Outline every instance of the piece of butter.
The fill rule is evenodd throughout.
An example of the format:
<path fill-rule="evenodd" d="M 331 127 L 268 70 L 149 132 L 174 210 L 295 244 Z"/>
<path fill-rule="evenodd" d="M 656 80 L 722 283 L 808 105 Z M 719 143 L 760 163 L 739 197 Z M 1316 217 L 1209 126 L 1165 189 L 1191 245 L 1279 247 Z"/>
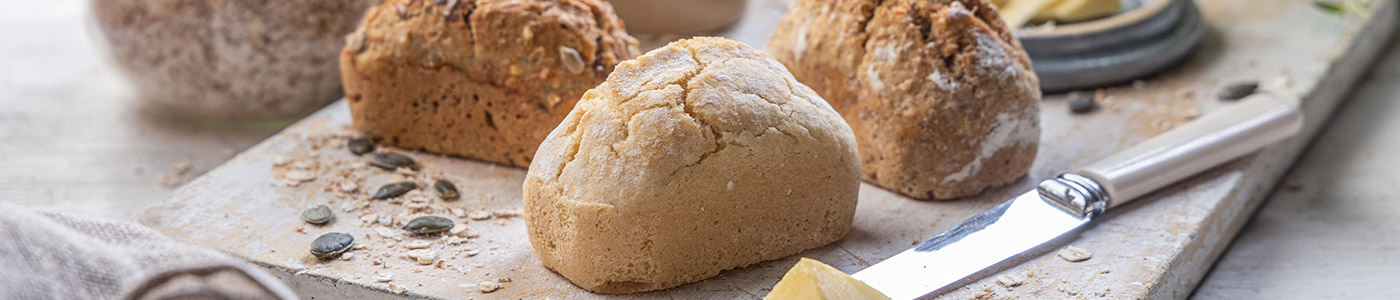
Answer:
<path fill-rule="evenodd" d="M 1120 0 L 1002 0 L 997 6 L 1004 22 L 1010 27 L 1019 28 L 1031 22 L 1043 22 L 1053 20 L 1060 23 L 1078 22 L 1111 15 L 1117 13 L 1120 9 Z"/>
<path fill-rule="evenodd" d="M 873 299 L 888 300 L 889 298 L 862 282 L 828 265 L 813 259 L 803 257 L 793 268 L 787 272 L 764 299 L 769 300 L 797 299 L 804 300 L 848 299 L 852 300 Z"/>
<path fill-rule="evenodd" d="M 1120 10 L 1120 0 L 1060 0 L 1049 7 L 1042 10 L 1032 19 L 1036 22 L 1042 22 L 1052 20 L 1061 23 L 1079 22 L 1115 14 Z"/>
<path fill-rule="evenodd" d="M 1055 5 L 1059 1 L 1055 0 L 1008 0 L 1002 5 L 998 5 L 998 10 L 1001 17 L 1008 27 L 1015 28 L 1019 28 L 1023 26 L 1043 11 Z"/>

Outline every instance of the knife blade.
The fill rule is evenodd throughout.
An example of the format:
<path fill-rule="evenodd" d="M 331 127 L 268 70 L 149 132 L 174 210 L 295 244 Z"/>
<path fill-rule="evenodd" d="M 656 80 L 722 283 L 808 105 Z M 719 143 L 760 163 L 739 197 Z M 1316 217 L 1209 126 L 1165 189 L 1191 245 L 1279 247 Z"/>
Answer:
<path fill-rule="evenodd" d="M 1100 161 L 1040 183 L 1035 190 L 1024 193 L 967 220 L 896 255 L 851 275 L 893 299 L 914 299 L 932 296 L 979 278 L 993 268 L 1014 262 L 1016 258 L 1036 254 L 1091 222 L 1105 211 L 1156 190 L 1289 137 L 1301 129 L 1302 120 L 1295 101 L 1270 94 L 1257 94 L 1216 112 L 1159 135 Z"/>

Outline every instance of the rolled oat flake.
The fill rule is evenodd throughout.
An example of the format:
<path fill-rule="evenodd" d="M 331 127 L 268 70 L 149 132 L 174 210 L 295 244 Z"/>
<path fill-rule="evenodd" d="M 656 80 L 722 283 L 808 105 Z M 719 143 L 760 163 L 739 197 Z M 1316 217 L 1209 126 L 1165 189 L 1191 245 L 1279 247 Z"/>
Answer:
<path fill-rule="evenodd" d="M 354 244 L 354 237 L 348 234 L 336 232 L 331 232 L 320 236 L 311 242 L 310 253 L 319 258 L 332 258 L 348 250 Z"/>
<path fill-rule="evenodd" d="M 385 185 L 378 189 L 372 197 L 375 200 L 384 200 L 400 196 L 412 190 L 417 188 L 416 183 L 411 181 L 405 181 L 401 182 L 396 182 Z"/>
<path fill-rule="evenodd" d="M 302 218 L 305 222 L 318 225 L 328 223 L 334 216 L 332 211 L 327 205 L 318 205 L 318 206 L 306 209 L 302 214 Z"/>
<path fill-rule="evenodd" d="M 423 234 L 443 232 L 449 230 L 454 226 L 454 222 L 450 219 L 437 216 L 421 216 L 411 220 L 401 229 L 418 234 Z"/>

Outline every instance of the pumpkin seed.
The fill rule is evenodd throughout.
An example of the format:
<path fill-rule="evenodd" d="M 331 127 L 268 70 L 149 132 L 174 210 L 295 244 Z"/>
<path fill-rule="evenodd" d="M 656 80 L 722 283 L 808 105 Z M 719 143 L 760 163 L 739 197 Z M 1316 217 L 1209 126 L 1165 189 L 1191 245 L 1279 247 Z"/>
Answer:
<path fill-rule="evenodd" d="M 330 258 L 338 255 L 349 249 L 354 244 L 354 237 L 348 234 L 336 232 L 331 232 L 320 236 L 311 242 L 310 253 L 319 258 Z"/>
<path fill-rule="evenodd" d="M 459 193 L 455 185 L 448 181 L 443 179 L 439 179 L 433 185 L 434 189 L 438 194 L 441 199 L 446 200 L 454 200 L 459 198 Z"/>
<path fill-rule="evenodd" d="M 305 222 L 318 225 L 327 223 L 335 216 L 329 207 L 325 205 L 319 205 L 315 207 L 307 209 L 302 213 L 302 218 Z"/>
<path fill-rule="evenodd" d="M 409 181 L 404 181 L 402 182 L 397 182 L 388 184 L 383 186 L 377 190 L 371 199 L 378 200 L 383 200 L 400 196 L 418 187 L 415 182 Z"/>
<path fill-rule="evenodd" d="M 1241 82 L 1230 85 L 1222 89 L 1217 95 L 1219 99 L 1229 101 L 1238 100 L 1255 93 L 1258 87 L 1258 83 L 1253 81 L 1248 81 L 1244 82 Z"/>
<path fill-rule="evenodd" d="M 347 143 L 347 147 L 349 151 L 356 155 L 361 155 L 372 152 L 376 147 L 374 143 L 370 139 L 366 138 L 356 138 L 350 139 Z"/>
<path fill-rule="evenodd" d="M 1068 103 L 1070 111 L 1077 114 L 1082 113 L 1087 113 L 1096 110 L 1098 106 L 1095 100 L 1095 95 L 1092 93 L 1081 93 L 1080 95 L 1072 99 L 1070 99 Z"/>
<path fill-rule="evenodd" d="M 415 233 L 422 234 L 435 233 L 449 230 L 454 226 L 454 222 L 450 219 L 437 216 L 422 216 L 410 220 L 402 229 Z"/>
<path fill-rule="evenodd" d="M 368 156 L 370 164 L 383 169 L 390 170 L 394 170 L 403 167 L 412 168 L 416 164 L 414 160 L 401 154 L 386 152 L 372 153 Z"/>

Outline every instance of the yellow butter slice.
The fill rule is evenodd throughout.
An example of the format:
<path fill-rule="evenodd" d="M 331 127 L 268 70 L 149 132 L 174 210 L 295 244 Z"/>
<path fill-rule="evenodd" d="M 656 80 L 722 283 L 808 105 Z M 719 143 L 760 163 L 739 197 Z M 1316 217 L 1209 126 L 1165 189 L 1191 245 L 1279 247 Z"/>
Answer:
<path fill-rule="evenodd" d="M 1111 15 L 1117 13 L 1120 9 L 1120 0 L 1004 0 L 995 4 L 1004 22 L 1009 26 L 1015 28 L 1021 27 L 1032 21 L 1038 23 L 1053 20 L 1060 23 L 1078 22 Z"/>
<path fill-rule="evenodd" d="M 1009 0 L 1003 5 L 998 7 L 999 14 L 1008 27 L 1014 28 L 1018 28 L 1023 26 L 1039 13 L 1053 6 L 1058 0 Z"/>
<path fill-rule="evenodd" d="M 803 257 L 793 268 L 787 272 L 764 299 L 769 300 L 797 299 L 804 300 L 830 299 L 855 300 L 875 299 L 886 300 L 891 299 L 862 282 L 828 265 L 813 259 Z"/>
<path fill-rule="evenodd" d="M 1059 0 L 1054 4 L 1047 8 L 1040 11 L 1033 19 L 1035 22 L 1042 22 L 1050 20 L 1054 20 L 1060 23 L 1078 22 L 1111 15 L 1117 13 L 1120 9 L 1120 0 Z"/>

